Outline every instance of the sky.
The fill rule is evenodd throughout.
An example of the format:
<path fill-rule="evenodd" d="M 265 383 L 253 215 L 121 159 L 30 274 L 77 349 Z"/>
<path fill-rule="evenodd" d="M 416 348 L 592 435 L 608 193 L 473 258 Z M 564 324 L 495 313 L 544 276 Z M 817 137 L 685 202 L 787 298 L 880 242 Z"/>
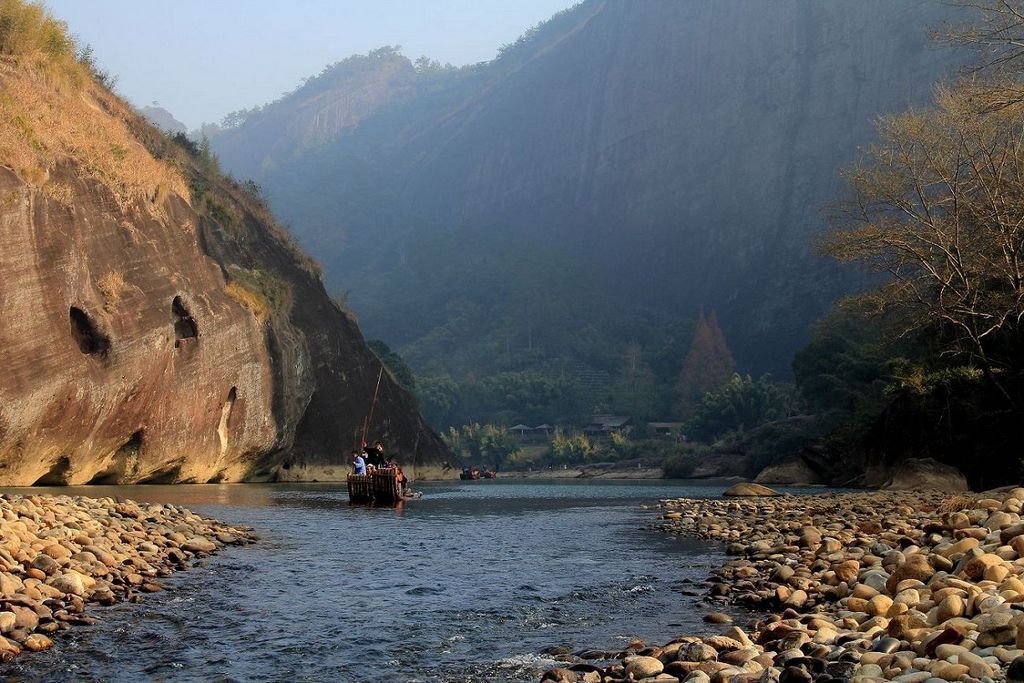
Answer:
<path fill-rule="evenodd" d="M 82 43 L 91 44 L 100 67 L 117 76 L 117 91 L 139 107 L 156 101 L 192 130 L 204 122 L 218 122 L 226 113 L 271 101 L 331 63 L 385 45 L 401 45 L 403 53 L 413 59 L 422 55 L 458 66 L 493 59 L 500 45 L 515 41 L 528 27 L 577 2 L 573 0 L 180 0 L 165 3 L 147 0 L 43 0 L 50 11 L 65 22 Z"/>

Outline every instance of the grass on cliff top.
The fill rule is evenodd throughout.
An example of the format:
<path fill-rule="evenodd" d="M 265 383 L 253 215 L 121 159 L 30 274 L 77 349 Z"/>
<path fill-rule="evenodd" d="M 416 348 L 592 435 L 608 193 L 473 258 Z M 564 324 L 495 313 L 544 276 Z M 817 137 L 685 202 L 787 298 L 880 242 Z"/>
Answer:
<path fill-rule="evenodd" d="M 21 0 L 0 0 L 0 164 L 10 167 L 30 185 L 46 190 L 51 171 L 59 162 L 68 159 L 78 162 L 87 175 L 108 186 L 122 204 L 144 199 L 151 208 L 158 208 L 157 199 L 172 191 L 188 196 L 187 187 L 180 173 L 154 158 L 132 133 L 131 124 L 137 116 L 129 107 L 98 82 L 87 50 L 80 50 L 64 23 L 50 16 L 40 4 Z"/>
<path fill-rule="evenodd" d="M 292 291 L 287 283 L 268 272 L 256 269 L 246 269 L 236 266 L 230 266 L 227 270 L 228 280 L 225 290 L 227 294 L 248 309 L 262 323 L 267 321 L 270 317 L 278 315 L 285 316 L 290 312 L 293 301 Z"/>
<path fill-rule="evenodd" d="M 165 200 L 174 193 L 187 200 L 195 210 L 237 231 L 248 215 L 260 223 L 294 256 L 297 265 L 315 277 L 322 277 L 318 264 L 294 244 L 286 229 L 276 222 L 262 198 L 220 172 L 214 156 L 199 153 L 195 144 L 162 134 L 108 88 L 113 80 L 95 66 L 89 48 L 78 45 L 63 22 L 50 15 L 41 3 L 24 0 L 0 0 L 0 164 L 14 170 L 27 184 L 60 203 L 70 204 L 75 194 L 71 188 L 51 180 L 51 172 L 61 161 L 74 160 L 81 172 L 110 188 L 123 210 L 134 204 L 160 217 Z"/>
<path fill-rule="evenodd" d="M 16 60 L 20 63 L 28 63 L 52 75 L 69 78 L 79 84 L 84 83 L 87 77 L 86 71 L 77 59 L 77 45 L 69 33 L 66 24 L 49 15 L 41 3 L 18 0 L 0 0 L 0 55 Z"/>

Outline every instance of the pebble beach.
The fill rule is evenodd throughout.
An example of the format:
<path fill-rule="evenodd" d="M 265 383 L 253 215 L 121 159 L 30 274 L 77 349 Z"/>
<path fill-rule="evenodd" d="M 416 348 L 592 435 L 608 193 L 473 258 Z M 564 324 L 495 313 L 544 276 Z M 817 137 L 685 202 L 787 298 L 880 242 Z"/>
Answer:
<path fill-rule="evenodd" d="M 671 499 L 658 502 L 657 530 L 722 542 L 732 558 L 708 577 L 706 599 L 723 611 L 707 613 L 708 632 L 682 635 L 659 647 L 637 642 L 619 653 L 583 650 L 554 652 L 564 664 L 543 674 L 544 681 L 601 683 L 615 681 L 765 682 L 798 683 L 845 681 L 860 683 L 888 680 L 911 683 L 1023 681 L 1024 675 L 1024 487 L 980 494 L 954 495 L 938 492 L 863 492 L 706 499 Z M 731 623 L 743 607 L 757 616 L 742 625 Z"/>
<path fill-rule="evenodd" d="M 252 543 L 255 539 L 250 530 L 226 526 L 176 505 L 150 505 L 116 499 L 39 495 L 0 495 L 0 661 L 8 661 L 24 652 L 50 649 L 61 630 L 94 624 L 98 619 L 89 613 L 88 606 L 140 600 L 143 594 L 164 590 L 159 580 L 226 546 Z"/>

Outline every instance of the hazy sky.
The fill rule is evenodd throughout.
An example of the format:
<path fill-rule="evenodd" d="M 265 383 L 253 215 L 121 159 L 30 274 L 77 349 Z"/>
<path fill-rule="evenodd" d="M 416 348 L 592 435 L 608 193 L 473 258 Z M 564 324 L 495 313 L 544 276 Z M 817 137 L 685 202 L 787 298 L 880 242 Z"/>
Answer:
<path fill-rule="evenodd" d="M 404 54 L 414 59 L 422 54 L 457 66 L 492 59 L 501 44 L 513 41 L 530 26 L 575 3 L 577 0 L 290 0 L 45 0 L 45 4 L 84 42 L 92 45 L 100 66 L 118 76 L 117 90 L 138 106 L 157 101 L 191 128 L 220 119 L 228 112 L 267 102 L 294 88 L 302 78 L 319 72 L 326 64 L 385 45 L 401 45 Z"/>

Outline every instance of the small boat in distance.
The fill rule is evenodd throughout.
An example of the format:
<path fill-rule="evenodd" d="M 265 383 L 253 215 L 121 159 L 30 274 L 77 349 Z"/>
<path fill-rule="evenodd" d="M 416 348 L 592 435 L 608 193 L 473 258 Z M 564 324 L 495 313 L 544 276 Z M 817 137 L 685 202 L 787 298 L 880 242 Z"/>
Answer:
<path fill-rule="evenodd" d="M 497 477 L 497 473 L 493 470 L 482 469 L 478 467 L 464 467 L 460 474 L 460 479 L 463 480 L 492 479 Z"/>

